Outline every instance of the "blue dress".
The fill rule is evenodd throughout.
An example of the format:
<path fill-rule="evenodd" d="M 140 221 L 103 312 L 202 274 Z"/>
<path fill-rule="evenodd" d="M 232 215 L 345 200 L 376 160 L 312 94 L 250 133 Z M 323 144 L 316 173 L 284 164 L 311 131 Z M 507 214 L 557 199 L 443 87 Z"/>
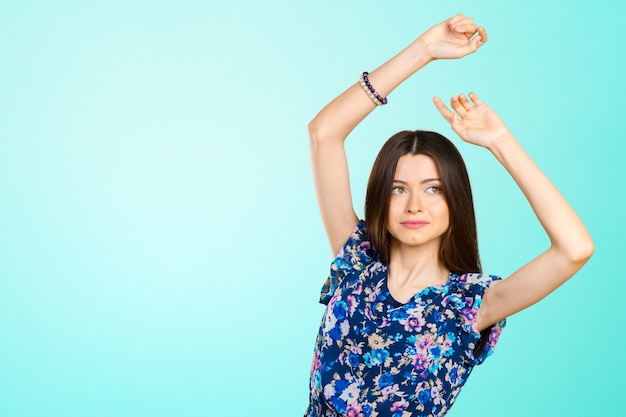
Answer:
<path fill-rule="evenodd" d="M 476 314 L 486 290 L 499 277 L 480 274 L 452 274 L 446 284 L 425 288 L 403 305 L 392 298 L 387 286 L 387 266 L 369 242 L 364 222 L 360 221 L 348 241 L 331 264 L 331 273 L 323 287 L 320 302 L 327 305 L 317 337 L 310 378 L 310 403 L 304 417 L 354 416 L 377 417 L 442 416 L 447 413 L 475 365 L 482 363 L 491 353 L 505 324 L 504 320 L 479 333 L 476 327 Z"/>

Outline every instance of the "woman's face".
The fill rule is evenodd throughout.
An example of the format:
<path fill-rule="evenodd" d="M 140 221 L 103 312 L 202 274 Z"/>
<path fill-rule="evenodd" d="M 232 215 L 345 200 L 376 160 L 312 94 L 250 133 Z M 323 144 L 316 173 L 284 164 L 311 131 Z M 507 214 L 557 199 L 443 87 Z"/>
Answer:
<path fill-rule="evenodd" d="M 426 245 L 439 248 L 442 236 L 447 230 L 449 226 L 449 210 L 441 189 L 442 183 L 436 164 L 432 158 L 423 154 L 413 155 L 408 154 L 401 157 L 398 162 L 394 177 L 392 193 L 390 198 L 387 222 L 388 230 L 396 244 L 400 244 L 414 247 Z"/>

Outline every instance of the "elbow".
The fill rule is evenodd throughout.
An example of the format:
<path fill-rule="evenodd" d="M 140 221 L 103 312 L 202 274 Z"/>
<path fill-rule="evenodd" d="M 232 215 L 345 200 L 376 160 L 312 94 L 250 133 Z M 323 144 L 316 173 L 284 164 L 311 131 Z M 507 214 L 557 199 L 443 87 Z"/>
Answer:
<path fill-rule="evenodd" d="M 308 127 L 309 140 L 311 148 L 314 149 L 321 143 L 328 140 L 328 134 L 325 134 L 325 130 L 323 124 L 319 122 L 317 117 L 309 122 Z"/>
<path fill-rule="evenodd" d="M 595 247 L 593 242 L 591 238 L 589 237 L 586 242 L 579 255 L 579 259 L 584 263 L 585 263 L 590 259 L 593 254 L 595 250 Z"/>
<path fill-rule="evenodd" d="M 315 118 L 309 122 L 308 126 L 308 130 L 310 145 L 313 147 L 318 140 L 319 134 L 318 136 L 319 128 Z"/>
<path fill-rule="evenodd" d="M 581 266 L 583 265 L 590 259 L 594 252 L 595 248 L 591 237 L 588 236 L 584 239 L 583 239 L 574 246 L 568 249 L 566 253 L 568 260 L 573 264 Z"/>
<path fill-rule="evenodd" d="M 317 150 L 321 144 L 328 141 L 328 135 L 325 135 L 322 128 L 316 118 L 311 121 L 308 125 L 309 143 L 311 151 Z"/>
<path fill-rule="evenodd" d="M 318 116 L 311 120 L 308 125 L 308 130 L 310 145 L 313 150 L 321 146 L 332 145 L 330 146 L 340 145 L 342 146 L 349 132 L 343 130 L 327 120 Z"/>

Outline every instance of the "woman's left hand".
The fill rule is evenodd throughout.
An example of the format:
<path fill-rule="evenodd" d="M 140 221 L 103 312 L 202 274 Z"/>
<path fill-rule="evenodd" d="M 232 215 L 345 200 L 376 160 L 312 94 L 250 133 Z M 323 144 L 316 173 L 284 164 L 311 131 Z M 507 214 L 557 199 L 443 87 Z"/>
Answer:
<path fill-rule="evenodd" d="M 478 313 L 477 328 L 481 330 L 537 302 L 549 294 L 577 272 L 592 255 L 594 247 L 588 232 L 580 219 L 565 199 L 520 145 L 501 119 L 491 108 L 481 101 L 475 93 L 469 93 L 469 99 L 462 95 L 452 97 L 451 102 L 452 112 L 438 97 L 433 98 L 435 105 L 444 118 L 450 123 L 453 129 L 464 141 L 488 148 L 510 174 L 528 200 L 540 223 L 545 228 L 551 247 L 521 267 L 506 279 L 493 283 L 483 297 L 483 301 Z"/>
<path fill-rule="evenodd" d="M 481 101 L 475 93 L 470 93 L 468 98 L 463 94 L 451 97 L 451 106 L 453 111 L 449 110 L 442 100 L 437 97 L 433 99 L 435 105 L 443 117 L 450 123 L 452 128 L 464 141 L 490 149 L 494 143 L 506 133 L 510 132 L 502 120 L 488 105 Z"/>

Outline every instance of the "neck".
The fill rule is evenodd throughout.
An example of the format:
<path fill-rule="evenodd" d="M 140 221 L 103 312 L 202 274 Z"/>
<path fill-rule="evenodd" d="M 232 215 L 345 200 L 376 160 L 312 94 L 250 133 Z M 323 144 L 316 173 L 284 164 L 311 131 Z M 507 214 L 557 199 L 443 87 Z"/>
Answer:
<path fill-rule="evenodd" d="M 408 285 L 413 287 L 420 288 L 447 282 L 449 273 L 448 269 L 439 261 L 439 245 L 433 245 L 414 247 L 403 245 L 393 241 L 390 250 L 389 271 L 388 275 L 389 281 L 399 285 Z"/>

